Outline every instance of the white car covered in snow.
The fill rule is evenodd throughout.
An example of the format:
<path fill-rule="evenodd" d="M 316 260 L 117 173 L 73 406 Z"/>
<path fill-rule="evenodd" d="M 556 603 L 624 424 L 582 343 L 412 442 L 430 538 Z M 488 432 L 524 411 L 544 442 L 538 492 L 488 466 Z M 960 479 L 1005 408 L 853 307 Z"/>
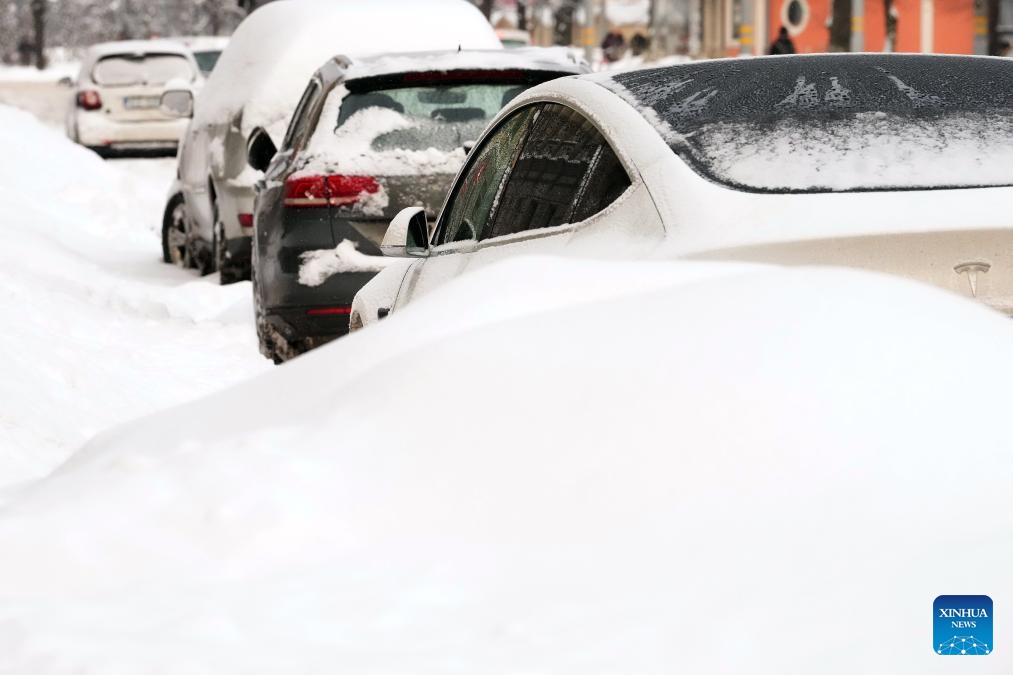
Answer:
<path fill-rule="evenodd" d="M 614 74 L 598 74 L 553 81 L 525 92 L 504 109 L 470 155 L 434 225 L 419 208 L 403 210 L 393 221 L 381 246 L 385 253 L 409 257 L 408 263 L 387 268 L 361 290 L 352 308 L 351 328 L 370 323 L 458 275 L 508 255 L 529 252 L 555 252 L 568 255 L 655 257 L 841 265 L 870 269 L 926 281 L 1013 314 L 1013 152 L 1013 62 L 1007 59 L 889 54 L 796 56 L 702 62 Z"/>
<path fill-rule="evenodd" d="M 387 52 L 444 49 L 494 49 L 502 47 L 492 28 L 476 7 L 465 0 L 371 0 L 367 2 L 337 2 L 330 0 L 289 0 L 267 4 L 253 12 L 236 30 L 193 107 L 193 119 L 179 155 L 179 189 L 171 192 L 164 214 L 166 227 L 175 218 L 187 218 L 188 243 L 185 249 L 196 253 L 178 261 L 196 266 L 206 273 L 218 269 L 223 284 L 249 278 L 255 182 L 263 175 L 247 164 L 247 146 L 255 129 L 264 129 L 276 147 L 281 147 L 289 121 L 314 71 L 338 53 L 355 56 Z M 171 250 L 163 248 L 166 259 L 172 259 Z M 186 96 L 185 89 L 172 94 Z"/>
<path fill-rule="evenodd" d="M 190 50 L 178 42 L 166 40 L 104 42 L 90 48 L 83 59 L 66 119 L 66 130 L 69 138 L 102 154 L 112 151 L 130 151 L 143 150 L 174 151 L 187 127 L 187 122 L 161 108 L 161 99 L 168 86 L 194 86 L 200 78 L 200 70 Z"/>

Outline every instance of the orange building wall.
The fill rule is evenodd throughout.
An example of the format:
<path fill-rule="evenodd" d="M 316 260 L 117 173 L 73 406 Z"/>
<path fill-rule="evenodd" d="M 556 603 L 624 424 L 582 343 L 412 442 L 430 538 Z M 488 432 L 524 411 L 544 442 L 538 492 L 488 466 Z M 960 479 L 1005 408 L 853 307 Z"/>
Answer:
<path fill-rule="evenodd" d="M 934 0 L 934 20 L 933 51 L 939 53 L 972 54 L 974 45 L 974 9 L 972 0 Z M 829 42 L 827 23 L 830 12 L 830 0 L 809 0 L 810 18 L 802 32 L 792 38 L 799 53 L 811 53 L 827 51 Z M 896 52 L 919 52 L 921 48 L 921 0 L 893 0 L 898 12 L 898 28 Z M 853 23 L 854 28 L 862 27 L 864 38 L 864 51 L 878 52 L 883 50 L 885 39 L 885 17 L 883 0 L 864 0 L 863 17 Z M 781 8 L 784 0 L 770 0 L 768 45 L 774 40 L 781 25 Z"/>
<path fill-rule="evenodd" d="M 975 14 L 973 2 L 937 2 L 935 10 L 934 25 L 934 51 L 939 53 L 970 54 L 974 53 L 974 32 Z"/>
<path fill-rule="evenodd" d="M 864 7 L 864 14 L 861 22 L 864 28 L 864 44 L 863 51 L 877 52 L 882 51 L 885 43 L 885 12 L 883 0 L 865 0 Z"/>

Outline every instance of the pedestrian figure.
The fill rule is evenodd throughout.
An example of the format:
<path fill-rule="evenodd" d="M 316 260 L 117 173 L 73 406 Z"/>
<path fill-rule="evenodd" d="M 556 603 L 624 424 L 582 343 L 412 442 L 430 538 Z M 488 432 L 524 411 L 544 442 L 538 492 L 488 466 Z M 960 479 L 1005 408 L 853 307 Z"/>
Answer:
<path fill-rule="evenodd" d="M 630 49 L 633 56 L 641 56 L 647 51 L 650 45 L 649 39 L 641 33 L 637 32 L 630 40 Z"/>
<path fill-rule="evenodd" d="M 768 53 L 772 55 L 795 54 L 796 52 L 795 46 L 789 36 L 787 28 L 782 26 L 779 31 L 777 39 L 771 45 Z"/>
<path fill-rule="evenodd" d="M 622 58 L 626 48 L 624 36 L 618 30 L 610 30 L 601 43 L 604 59 L 609 63 L 615 62 Z"/>

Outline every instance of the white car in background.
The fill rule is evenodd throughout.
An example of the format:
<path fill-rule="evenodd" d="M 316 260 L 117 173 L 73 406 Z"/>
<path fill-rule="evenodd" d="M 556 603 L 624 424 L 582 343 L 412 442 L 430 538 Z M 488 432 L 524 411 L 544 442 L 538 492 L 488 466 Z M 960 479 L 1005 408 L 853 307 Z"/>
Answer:
<path fill-rule="evenodd" d="M 111 151 L 175 151 L 188 122 L 161 109 L 161 98 L 169 85 L 195 87 L 201 78 L 199 67 L 190 50 L 178 42 L 166 40 L 112 42 L 95 45 L 88 50 L 83 60 L 66 119 L 66 130 L 69 138 L 104 155 Z"/>
<path fill-rule="evenodd" d="M 336 54 L 355 56 L 392 52 L 450 49 L 496 49 L 503 48 L 490 24 L 476 7 L 465 0 L 373 0 L 366 2 L 334 2 L 330 0 L 291 0 L 266 4 L 255 11 L 238 27 L 193 107 L 193 119 L 179 154 L 178 183 L 170 192 L 164 214 L 165 220 L 185 218 L 194 254 L 188 262 L 206 273 L 217 270 L 223 284 L 249 278 L 255 183 L 263 176 L 247 164 L 247 151 L 254 130 L 262 129 L 276 148 L 281 146 L 289 121 L 313 73 Z M 188 90 L 184 88 L 169 93 L 176 97 L 188 96 Z M 163 253 L 168 261 L 170 251 L 163 241 Z M 176 107 L 186 115 L 189 106 Z"/>
<path fill-rule="evenodd" d="M 457 276 L 509 255 L 532 253 L 836 265 L 868 269 L 931 283 L 1013 315 L 1013 222 L 1007 205 L 1013 200 L 1013 62 L 1007 59 L 935 55 L 839 54 L 707 61 L 613 74 L 602 73 L 550 81 L 520 95 L 498 115 L 470 155 L 432 229 L 420 208 L 403 210 L 392 222 L 380 249 L 415 261 L 385 269 L 358 293 L 349 318 L 352 330 L 367 324 Z"/>

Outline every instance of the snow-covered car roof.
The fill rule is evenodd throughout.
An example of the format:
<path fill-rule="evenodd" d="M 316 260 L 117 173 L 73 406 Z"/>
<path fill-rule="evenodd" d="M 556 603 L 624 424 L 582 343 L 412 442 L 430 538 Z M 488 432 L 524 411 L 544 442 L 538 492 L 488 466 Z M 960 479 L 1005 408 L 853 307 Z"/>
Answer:
<path fill-rule="evenodd" d="M 224 51 L 229 42 L 230 38 L 223 36 L 179 36 L 171 39 L 184 45 L 192 51 Z"/>
<path fill-rule="evenodd" d="M 242 129 L 281 127 L 282 132 L 310 77 L 327 60 L 338 54 L 354 56 L 399 51 L 420 51 L 432 49 L 496 49 L 502 47 L 492 27 L 477 8 L 464 0 L 372 0 L 368 3 L 351 0 L 288 0 L 266 4 L 252 13 L 236 30 L 196 103 L 194 123 L 221 123 L 232 119 L 242 109 Z"/>
<path fill-rule="evenodd" d="M 447 50 L 399 54 L 392 54 L 358 58 L 351 58 L 351 66 L 346 70 L 345 80 L 350 80 L 404 73 L 427 72 L 443 72 L 455 70 L 533 70 L 579 74 L 590 72 L 590 68 L 585 61 L 577 59 L 568 48 L 561 47 L 541 48 L 535 47 L 506 50 Z"/>

